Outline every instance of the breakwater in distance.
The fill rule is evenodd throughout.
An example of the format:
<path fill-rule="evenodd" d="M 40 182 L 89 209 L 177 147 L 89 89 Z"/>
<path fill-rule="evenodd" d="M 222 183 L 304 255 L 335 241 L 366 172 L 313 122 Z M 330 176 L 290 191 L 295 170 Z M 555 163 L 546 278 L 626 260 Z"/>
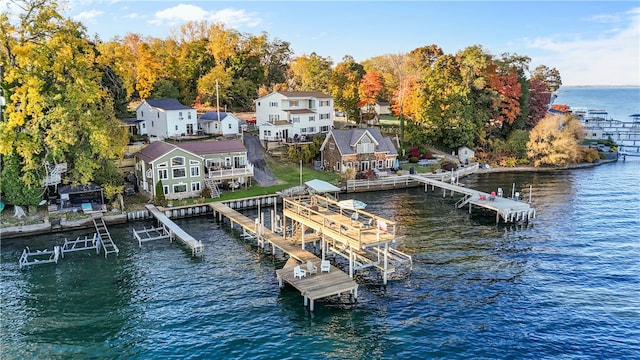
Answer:
<path fill-rule="evenodd" d="M 329 301 L 317 303 L 313 314 L 303 307 L 299 292 L 278 289 L 275 271 L 284 265 L 286 258 L 261 253 L 253 243 L 242 238 L 240 233 L 206 215 L 174 221 L 205 244 L 205 256 L 200 259 L 191 258 L 180 245 L 166 241 L 149 242 L 140 249 L 131 232 L 146 221 L 109 226 L 121 254 L 106 258 L 88 253 L 71 254 L 60 262 L 19 269 L 17 261 L 26 241 L 22 238 L 3 239 L 0 256 L 1 347 L 3 359 L 68 358 L 137 359 L 183 357 L 196 358 L 290 359 L 301 358 L 364 359 L 445 358 L 507 358 L 528 359 L 551 358 L 636 358 L 640 350 L 640 245 L 636 239 L 640 229 L 640 195 L 637 188 L 640 158 L 588 168 L 548 173 L 495 173 L 471 175 L 463 180 L 468 187 L 484 191 L 516 185 L 518 189 L 532 187 L 537 217 L 528 226 L 496 225 L 493 216 L 456 210 L 452 198 L 425 191 L 422 187 L 348 195 L 368 203 L 366 210 L 397 221 L 403 239 L 395 245 L 414 259 L 410 275 L 391 279 L 385 288 L 374 272 L 356 272 L 359 287 L 358 302 L 352 305 Z M 85 235 L 79 230 L 69 234 L 54 233 L 28 238 L 33 249 L 49 247 L 63 238 Z M 242 211 L 255 218 L 256 208 Z"/>

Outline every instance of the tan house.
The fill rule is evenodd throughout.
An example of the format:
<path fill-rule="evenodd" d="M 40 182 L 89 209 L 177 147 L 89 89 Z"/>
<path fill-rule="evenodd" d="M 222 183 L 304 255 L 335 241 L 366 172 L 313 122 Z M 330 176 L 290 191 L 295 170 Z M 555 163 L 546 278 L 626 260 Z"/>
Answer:
<path fill-rule="evenodd" d="M 378 128 L 358 128 L 342 130 L 332 129 L 328 134 L 320 149 L 322 165 L 325 170 L 337 172 L 345 172 L 348 168 L 352 168 L 358 172 L 373 169 L 390 169 L 395 167 L 398 153 L 391 138 L 383 136 Z"/>

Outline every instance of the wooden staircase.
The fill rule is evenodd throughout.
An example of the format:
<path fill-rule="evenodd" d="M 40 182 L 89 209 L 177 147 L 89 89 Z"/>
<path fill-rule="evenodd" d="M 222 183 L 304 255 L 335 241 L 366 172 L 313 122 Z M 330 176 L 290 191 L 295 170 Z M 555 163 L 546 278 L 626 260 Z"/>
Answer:
<path fill-rule="evenodd" d="M 102 217 L 94 218 L 93 219 L 94 226 L 99 239 L 105 253 L 105 258 L 111 253 L 115 253 L 116 255 L 120 252 L 118 248 L 113 241 L 106 225 Z"/>
<path fill-rule="evenodd" d="M 212 179 L 205 179 L 205 186 L 210 189 L 211 194 L 211 198 L 218 198 L 221 196 L 221 192 L 218 187 L 216 182 Z"/>

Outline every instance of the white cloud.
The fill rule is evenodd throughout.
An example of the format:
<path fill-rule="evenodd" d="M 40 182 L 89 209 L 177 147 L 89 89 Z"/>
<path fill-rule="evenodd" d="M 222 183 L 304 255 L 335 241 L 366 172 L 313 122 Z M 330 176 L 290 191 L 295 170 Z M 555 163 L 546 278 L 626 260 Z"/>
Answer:
<path fill-rule="evenodd" d="M 636 8 L 623 14 L 600 15 L 591 19 L 591 21 L 605 22 L 611 24 L 609 28 L 601 32 L 598 37 L 585 40 L 579 34 L 568 40 L 560 40 L 556 38 L 538 38 L 528 44 L 529 47 L 543 51 L 547 54 L 536 59 L 542 64 L 556 68 L 560 71 L 563 84 L 567 86 L 578 85 L 640 85 L 640 8 Z"/>
<path fill-rule="evenodd" d="M 156 12 L 153 18 L 148 22 L 154 25 L 173 26 L 192 21 L 200 21 L 205 20 L 211 23 L 216 23 L 220 22 L 229 27 L 237 27 L 243 25 L 249 27 L 255 27 L 261 22 L 255 13 L 249 13 L 240 9 L 234 9 L 228 8 L 217 11 L 208 11 L 198 6 L 187 4 L 179 4 L 179 5 Z"/>
<path fill-rule="evenodd" d="M 90 10 L 88 11 L 83 11 L 73 17 L 74 20 L 82 22 L 87 21 L 91 21 L 96 18 L 102 15 L 104 12 L 97 10 Z"/>

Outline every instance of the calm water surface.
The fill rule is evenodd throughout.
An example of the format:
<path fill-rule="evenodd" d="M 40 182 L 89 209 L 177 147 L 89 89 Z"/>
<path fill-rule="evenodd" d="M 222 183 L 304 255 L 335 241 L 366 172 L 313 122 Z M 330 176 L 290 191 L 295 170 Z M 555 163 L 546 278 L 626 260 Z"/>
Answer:
<path fill-rule="evenodd" d="M 368 204 L 367 210 L 397 220 L 405 239 L 396 245 L 413 256 L 415 262 L 411 274 L 391 280 L 385 289 L 376 273 L 358 273 L 359 299 L 355 305 L 334 301 L 319 301 L 312 315 L 302 305 L 302 298 L 294 289 L 279 290 L 274 271 L 285 263 L 283 258 L 260 253 L 254 244 L 241 239 L 238 234 L 206 217 L 176 221 L 190 233 L 205 242 L 206 255 L 203 260 L 192 260 L 184 248 L 162 241 L 144 244 L 139 250 L 130 231 L 151 223 L 139 223 L 110 227 L 121 254 L 107 258 L 86 252 L 73 254 L 58 263 L 18 270 L 17 260 L 26 243 L 33 249 L 48 248 L 63 241 L 63 234 L 1 241 L 1 359 L 86 358 L 128 359 L 169 358 L 341 359 L 470 358 L 640 358 L 640 195 L 639 190 L 640 158 L 593 168 L 548 174 L 480 174 L 463 179 L 467 186 L 488 191 L 502 186 L 509 195 L 513 182 L 524 195 L 533 186 L 533 204 L 539 215 L 529 226 L 496 226 L 494 215 L 453 209 L 457 198 L 443 197 L 441 191 L 425 192 L 421 188 L 356 195 Z M 66 236 L 73 237 L 86 234 L 81 231 Z"/>

